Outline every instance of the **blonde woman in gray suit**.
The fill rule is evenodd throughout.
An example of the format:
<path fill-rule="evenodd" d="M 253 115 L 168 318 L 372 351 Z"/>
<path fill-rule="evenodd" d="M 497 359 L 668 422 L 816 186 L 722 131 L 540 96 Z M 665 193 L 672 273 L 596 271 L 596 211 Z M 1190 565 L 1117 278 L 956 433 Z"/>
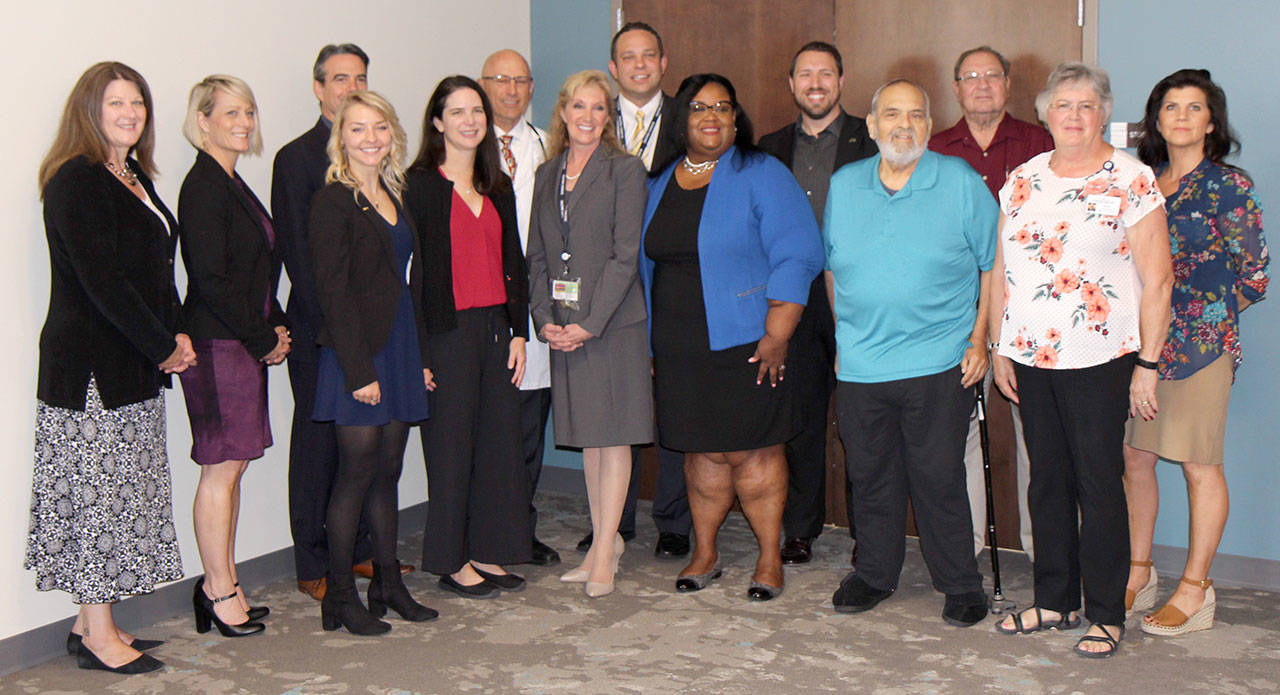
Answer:
<path fill-rule="evenodd" d="M 560 578 L 566 582 L 585 582 L 586 595 L 594 598 L 610 594 L 624 543 L 617 531 L 629 482 L 631 466 L 630 445 L 653 442 L 654 422 L 645 304 L 637 265 L 644 209 L 647 200 L 646 173 L 640 160 L 623 152 L 615 132 L 615 96 L 604 72 L 591 70 L 572 74 L 561 88 L 549 130 L 548 159 L 536 172 L 527 256 L 530 276 L 531 314 L 540 336 L 550 345 L 554 432 L 557 446 L 582 448 L 594 542 L 583 563 Z"/>

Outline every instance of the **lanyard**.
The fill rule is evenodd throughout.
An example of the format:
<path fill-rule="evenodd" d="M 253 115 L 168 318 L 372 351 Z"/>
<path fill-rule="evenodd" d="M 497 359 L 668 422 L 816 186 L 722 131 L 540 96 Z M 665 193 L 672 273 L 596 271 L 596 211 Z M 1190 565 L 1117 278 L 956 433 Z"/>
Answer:
<path fill-rule="evenodd" d="M 659 99 L 658 106 L 654 114 L 651 115 L 649 123 L 642 137 L 640 147 L 637 151 L 637 156 L 642 156 L 644 152 L 648 147 L 651 138 L 654 133 L 656 124 L 660 117 L 662 112 L 662 105 L 664 97 Z M 621 107 L 619 101 L 618 114 L 616 121 L 616 133 L 619 137 L 620 143 L 626 152 L 630 151 L 627 141 Z"/>
<path fill-rule="evenodd" d="M 565 156 L 564 161 L 560 169 L 560 174 L 557 199 L 561 222 L 561 232 L 563 247 L 560 257 L 565 264 L 565 273 L 568 273 L 568 263 L 572 256 L 569 247 L 568 205 L 566 188 L 567 176 L 567 156 Z"/>

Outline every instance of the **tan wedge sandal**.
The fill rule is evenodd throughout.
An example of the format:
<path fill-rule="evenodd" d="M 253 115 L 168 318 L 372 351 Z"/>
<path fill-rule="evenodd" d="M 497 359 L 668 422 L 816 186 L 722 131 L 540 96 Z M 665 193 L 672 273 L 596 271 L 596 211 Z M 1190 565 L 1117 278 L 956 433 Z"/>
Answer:
<path fill-rule="evenodd" d="M 1156 598 L 1158 579 L 1153 560 L 1131 560 L 1130 566 L 1150 568 L 1149 578 L 1146 584 L 1136 592 L 1126 589 L 1125 594 L 1125 603 L 1126 615 L 1132 611 L 1145 611 L 1154 607 Z"/>
<path fill-rule="evenodd" d="M 1211 579 L 1193 580 L 1183 576 L 1180 582 L 1204 589 L 1204 600 L 1201 607 L 1189 616 L 1168 602 L 1158 611 L 1145 617 L 1140 627 L 1145 633 L 1163 636 L 1176 636 L 1195 631 L 1209 629 L 1213 626 L 1216 606 L 1216 596 Z"/>

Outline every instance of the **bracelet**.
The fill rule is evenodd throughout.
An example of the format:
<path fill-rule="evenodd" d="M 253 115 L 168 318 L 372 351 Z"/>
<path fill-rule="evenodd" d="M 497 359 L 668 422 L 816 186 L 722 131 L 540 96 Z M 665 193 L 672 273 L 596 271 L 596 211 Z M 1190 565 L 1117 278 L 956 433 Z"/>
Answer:
<path fill-rule="evenodd" d="M 1154 361 L 1146 360 L 1140 357 L 1136 357 L 1135 362 L 1136 366 L 1152 370 L 1158 370 L 1158 363 Z"/>
<path fill-rule="evenodd" d="M 1001 344 L 997 341 L 995 342 L 988 342 L 987 347 L 989 352 L 998 350 Z"/>

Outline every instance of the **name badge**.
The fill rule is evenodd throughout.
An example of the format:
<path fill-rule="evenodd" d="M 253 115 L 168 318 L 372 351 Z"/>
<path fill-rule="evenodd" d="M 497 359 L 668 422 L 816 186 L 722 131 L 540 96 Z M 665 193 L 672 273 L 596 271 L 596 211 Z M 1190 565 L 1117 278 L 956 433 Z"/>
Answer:
<path fill-rule="evenodd" d="M 1094 194 L 1086 197 L 1087 210 L 1090 214 L 1108 217 L 1114 217 L 1119 215 L 1121 206 L 1121 199 L 1117 196 L 1113 196 L 1102 194 Z"/>
<path fill-rule="evenodd" d="M 576 303 L 579 299 L 580 283 L 580 279 L 553 279 L 551 282 L 551 291 L 553 300 L 564 302 L 572 302 Z"/>

